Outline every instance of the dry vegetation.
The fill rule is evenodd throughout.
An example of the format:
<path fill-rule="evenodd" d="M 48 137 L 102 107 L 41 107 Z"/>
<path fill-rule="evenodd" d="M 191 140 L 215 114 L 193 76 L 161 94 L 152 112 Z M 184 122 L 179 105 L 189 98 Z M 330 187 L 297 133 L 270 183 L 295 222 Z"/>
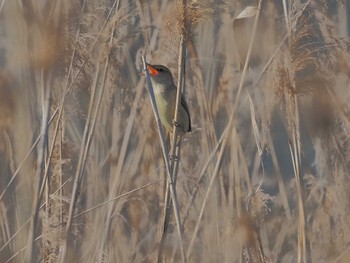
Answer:
<path fill-rule="evenodd" d="M 258 5 L 259 1 L 223 1 L 219 0 L 179 1 L 102 0 L 96 1 L 65 1 L 5 0 L 0 3 L 0 262 L 157 262 L 242 262 L 347 262 L 350 255 L 350 117 L 349 99 L 350 59 L 347 25 L 349 5 L 346 1 L 326 0 L 262 1 L 255 33 L 253 29 L 255 17 L 233 20 L 249 4 Z M 185 91 L 193 122 L 193 132 L 183 137 L 176 183 L 177 201 L 180 214 L 182 237 L 180 241 L 173 215 L 170 220 L 165 239 L 159 240 L 159 227 L 162 223 L 166 182 L 166 171 L 159 138 L 142 71 L 141 55 L 145 54 L 149 63 L 164 64 L 178 76 L 179 46 L 183 35 L 187 51 L 184 56 L 186 64 Z M 253 32 L 255 37 L 248 64 L 245 59 Z M 181 242 L 185 252 L 185 259 L 181 257 Z"/>

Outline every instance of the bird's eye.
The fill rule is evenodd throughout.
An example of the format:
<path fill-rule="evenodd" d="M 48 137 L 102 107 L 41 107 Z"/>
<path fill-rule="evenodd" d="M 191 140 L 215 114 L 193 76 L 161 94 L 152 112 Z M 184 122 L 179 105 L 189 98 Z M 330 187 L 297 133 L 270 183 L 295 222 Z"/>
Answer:
<path fill-rule="evenodd" d="M 162 68 L 160 68 L 159 71 L 162 72 L 165 70 Z"/>

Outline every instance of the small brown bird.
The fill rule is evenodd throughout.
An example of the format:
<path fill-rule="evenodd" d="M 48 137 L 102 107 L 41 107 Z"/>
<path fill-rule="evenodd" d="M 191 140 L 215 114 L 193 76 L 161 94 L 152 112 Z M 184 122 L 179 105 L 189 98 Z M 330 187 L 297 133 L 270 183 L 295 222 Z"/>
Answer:
<path fill-rule="evenodd" d="M 177 93 L 177 88 L 173 81 L 173 77 L 170 71 L 167 67 L 160 65 L 153 65 L 147 64 L 147 66 L 154 91 L 157 107 L 159 112 L 159 116 L 162 123 L 168 131 L 173 132 L 173 122 L 175 114 L 176 99 Z M 183 95 L 181 97 L 181 102 L 179 106 L 178 121 L 179 135 L 182 136 L 187 132 L 191 132 L 191 121 L 188 106 Z"/>

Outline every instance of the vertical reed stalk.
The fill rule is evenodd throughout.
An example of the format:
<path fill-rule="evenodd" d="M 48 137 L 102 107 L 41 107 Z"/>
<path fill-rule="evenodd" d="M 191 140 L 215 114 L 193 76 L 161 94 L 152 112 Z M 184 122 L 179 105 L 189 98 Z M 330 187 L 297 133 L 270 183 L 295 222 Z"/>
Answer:
<path fill-rule="evenodd" d="M 157 124 L 159 134 L 162 148 L 163 156 L 165 161 L 166 169 L 169 185 L 172 204 L 173 209 L 176 223 L 176 227 L 178 234 L 179 238 L 179 242 L 182 259 L 183 262 L 187 262 L 184 249 L 181 224 L 178 200 L 176 193 L 175 186 L 173 182 L 172 172 L 171 170 L 169 157 L 165 141 L 166 143 L 164 132 L 162 125 L 160 121 L 158 109 L 155 100 L 153 88 L 147 68 L 145 59 L 146 58 L 142 57 L 143 61 L 143 65 L 144 71 L 146 75 L 147 85 L 150 97 L 152 107 L 155 117 Z"/>
<path fill-rule="evenodd" d="M 203 216 L 205 207 L 216 178 L 218 174 L 225 149 L 230 135 L 233 128 L 234 120 L 236 113 L 237 109 L 244 83 L 245 77 L 248 67 L 252 51 L 256 33 L 262 4 L 262 0 L 259 0 L 258 8 L 255 19 L 251 39 L 249 45 L 244 67 L 243 70 L 238 90 L 236 98 L 231 112 L 229 121 L 224 132 L 225 136 L 224 137 L 218 157 L 212 176 L 210 180 L 202 206 L 197 221 L 193 235 L 191 239 L 189 247 L 187 253 L 187 258 L 191 255 L 193 247 L 199 228 L 201 220 Z"/>

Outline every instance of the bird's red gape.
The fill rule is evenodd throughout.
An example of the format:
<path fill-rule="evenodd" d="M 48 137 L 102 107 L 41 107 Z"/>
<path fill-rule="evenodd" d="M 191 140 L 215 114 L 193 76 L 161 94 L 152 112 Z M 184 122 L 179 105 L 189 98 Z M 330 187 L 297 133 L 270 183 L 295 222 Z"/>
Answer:
<path fill-rule="evenodd" d="M 147 69 L 148 67 L 149 74 L 154 76 L 159 74 L 159 71 L 152 67 L 151 65 L 147 64 Z"/>

